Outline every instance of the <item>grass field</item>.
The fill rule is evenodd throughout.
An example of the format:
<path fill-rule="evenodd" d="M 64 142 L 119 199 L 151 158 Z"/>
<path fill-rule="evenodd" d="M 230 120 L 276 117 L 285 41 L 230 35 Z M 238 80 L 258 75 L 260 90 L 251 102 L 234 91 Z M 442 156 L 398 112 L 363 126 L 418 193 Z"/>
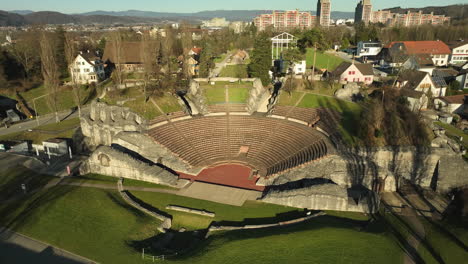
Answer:
<path fill-rule="evenodd" d="M 212 221 L 242 221 L 249 218 L 275 218 L 277 214 L 285 213 L 289 212 L 293 215 L 297 215 L 300 213 L 298 209 L 294 208 L 277 205 L 267 204 L 253 201 L 249 201 L 241 207 L 220 204 L 203 200 L 193 199 L 175 195 L 157 193 L 139 192 L 132 192 L 137 198 L 161 210 L 166 211 L 173 216 L 173 226 L 176 230 L 183 227 L 192 230 L 203 229 L 208 227 Z M 174 211 L 164 209 L 168 205 L 174 205 L 210 211 L 216 213 L 216 217 L 212 218 Z"/>
<path fill-rule="evenodd" d="M 435 249 L 436 253 L 442 258 L 445 263 L 465 263 L 468 257 L 468 252 L 454 240 L 456 239 L 462 242 L 466 247 L 468 240 L 468 227 L 463 228 L 461 227 L 453 231 L 446 229 L 450 225 L 447 223 L 434 222 L 432 223 L 426 219 L 420 218 L 424 226 L 426 234 L 426 239 L 431 246 Z M 426 263 L 439 263 L 428 250 L 420 246 L 419 251 Z"/>
<path fill-rule="evenodd" d="M 205 94 L 207 99 L 207 103 L 210 104 L 216 104 L 225 103 L 226 101 L 226 91 L 223 84 L 223 87 L 217 88 L 219 87 L 213 88 L 209 88 L 205 89 Z"/>
<path fill-rule="evenodd" d="M 389 264 L 402 263 L 402 252 L 386 230 L 382 223 L 378 222 L 372 224 L 363 230 L 359 231 L 359 227 L 362 222 L 333 216 L 327 216 L 314 219 L 306 223 L 274 229 L 240 231 L 218 234 L 211 237 L 199 252 L 179 257 L 189 263 L 245 263 L 248 259 L 248 263 L 318 263 L 323 264 L 360 263 L 365 264 L 370 263 Z"/>
<path fill-rule="evenodd" d="M 45 192 L 38 193 L 21 203 L 5 205 L 0 205 L 0 224 L 11 228 L 21 233 L 63 248 L 102 263 L 140 263 L 140 253 L 131 246 L 133 242 L 152 237 L 158 234 L 157 229 L 158 221 L 135 210 L 124 202 L 116 191 L 111 191 L 88 188 L 79 188 L 64 186 L 60 186 Z"/>
<path fill-rule="evenodd" d="M 30 170 L 23 167 L 17 167 L 17 168 L 5 170 L 0 173 L 0 201 L 6 200 L 15 196 L 23 194 L 23 190 L 21 188 L 21 184 L 25 184 L 28 192 L 45 186 L 48 182 L 54 178 L 50 176 L 40 175 Z"/>
<path fill-rule="evenodd" d="M 317 52 L 316 61 L 316 68 L 319 69 L 327 69 L 331 71 L 335 69 L 338 65 L 342 63 L 344 60 L 334 55 L 325 53 L 319 51 Z M 314 50 L 312 48 L 308 48 L 310 49 L 307 49 L 306 58 L 307 68 L 311 68 L 313 65 L 314 54 Z"/>
<path fill-rule="evenodd" d="M 248 64 L 240 64 L 238 65 L 228 65 L 224 68 L 222 70 L 219 76 L 220 77 L 224 77 L 243 78 L 248 78 L 247 65 Z"/>
<path fill-rule="evenodd" d="M 102 101 L 110 105 L 117 105 L 123 102 L 123 106 L 129 108 L 136 113 L 149 120 L 154 118 L 163 114 L 154 105 L 149 99 L 146 103 L 143 93 L 143 89 L 138 87 L 133 87 L 118 91 L 114 91 L 108 94 Z M 165 94 L 161 96 L 157 96 L 153 95 L 151 97 L 158 105 L 164 113 L 169 113 L 173 112 L 182 111 L 182 108 L 178 101 L 176 97 L 169 93 L 165 93 Z"/>
<path fill-rule="evenodd" d="M 249 88 L 245 87 L 239 87 L 233 86 L 235 87 L 229 87 L 228 91 L 229 93 L 229 102 L 232 103 L 246 103 L 249 96 Z"/>
<path fill-rule="evenodd" d="M 53 112 L 49 106 L 47 100 L 47 96 L 43 96 L 48 93 L 46 87 L 42 85 L 38 87 L 22 93 L 20 94 L 24 99 L 27 103 L 30 108 L 34 110 L 34 102 L 33 102 L 35 98 L 41 97 L 35 101 L 36 108 L 39 115 L 44 115 Z M 67 110 L 77 106 L 74 97 L 73 91 L 71 87 L 62 87 L 58 93 L 57 99 L 58 111 Z M 96 95 L 96 91 L 92 87 L 80 86 L 80 96 L 82 104 L 89 103 Z"/>
<path fill-rule="evenodd" d="M 0 136 L 0 140 L 29 140 L 35 143 L 41 143 L 46 140 L 53 138 L 72 138 L 72 137 L 76 130 L 76 128 L 80 126 L 80 121 L 77 117 L 73 119 L 65 120 L 59 123 L 46 125 L 37 127 L 32 131 L 26 131 L 14 133 L 6 135 Z"/>

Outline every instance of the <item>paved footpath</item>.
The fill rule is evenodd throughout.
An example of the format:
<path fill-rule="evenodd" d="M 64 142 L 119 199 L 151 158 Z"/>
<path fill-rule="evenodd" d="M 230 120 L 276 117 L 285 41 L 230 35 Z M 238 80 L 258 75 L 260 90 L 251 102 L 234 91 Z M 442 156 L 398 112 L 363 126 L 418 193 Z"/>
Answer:
<path fill-rule="evenodd" d="M 32 263 L 37 264 L 71 264 L 94 263 L 98 263 L 91 260 L 77 255 L 67 251 L 29 237 L 4 228 L 0 228 L 0 263 L 5 264 L 28 264 Z"/>

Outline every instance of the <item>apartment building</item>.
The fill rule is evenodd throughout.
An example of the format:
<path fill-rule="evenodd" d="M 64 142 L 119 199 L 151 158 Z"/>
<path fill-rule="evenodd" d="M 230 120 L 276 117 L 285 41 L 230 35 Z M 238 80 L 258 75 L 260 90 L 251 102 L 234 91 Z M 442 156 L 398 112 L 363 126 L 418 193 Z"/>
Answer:
<path fill-rule="evenodd" d="M 330 26 L 331 22 L 331 0 L 318 0 L 317 5 L 317 11 L 318 25 L 327 27 Z"/>
<path fill-rule="evenodd" d="M 315 26 L 317 18 L 309 12 L 304 12 L 297 10 L 293 10 L 289 11 L 275 11 L 271 14 L 264 14 L 257 16 L 254 20 L 255 25 L 260 31 L 264 30 L 269 27 L 272 27 L 279 30 L 284 30 L 294 28 L 311 28 Z"/>
<path fill-rule="evenodd" d="M 391 11 L 385 10 L 372 11 L 372 7 L 371 0 L 360 0 L 356 8 L 355 15 L 355 23 L 363 22 L 367 24 L 370 23 L 381 23 L 390 26 L 400 26 L 404 27 L 424 25 L 441 25 L 445 24 L 450 23 L 450 17 L 446 17 L 445 15 L 434 15 L 434 13 L 425 14 L 421 11 L 417 12 L 398 13 L 392 13 Z"/>
<path fill-rule="evenodd" d="M 361 0 L 358 4 L 355 11 L 355 23 L 359 23 L 362 22 L 366 24 L 370 23 L 372 18 L 372 5 L 370 0 Z"/>

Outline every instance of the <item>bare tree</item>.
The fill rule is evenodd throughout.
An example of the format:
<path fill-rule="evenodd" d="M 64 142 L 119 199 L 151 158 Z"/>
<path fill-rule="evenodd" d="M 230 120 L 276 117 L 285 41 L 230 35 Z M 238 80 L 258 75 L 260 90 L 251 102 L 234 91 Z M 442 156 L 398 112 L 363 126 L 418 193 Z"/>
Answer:
<path fill-rule="evenodd" d="M 157 40 L 151 40 L 149 33 L 145 33 L 141 39 L 141 47 L 140 52 L 141 60 L 143 64 L 143 80 L 144 82 L 143 87 L 144 91 L 145 103 L 146 104 L 148 97 L 148 86 L 152 86 L 153 81 L 158 78 L 159 73 L 157 57 L 159 53 L 160 46 Z"/>
<path fill-rule="evenodd" d="M 189 29 L 190 29 L 189 25 L 185 23 L 183 23 L 181 29 L 181 40 L 183 52 L 183 59 L 184 57 L 183 64 L 183 74 L 186 79 L 191 79 L 192 75 L 191 68 L 190 70 L 190 65 L 188 62 L 190 56 L 189 53 L 193 46 L 192 36 Z"/>
<path fill-rule="evenodd" d="M 37 52 L 37 39 L 38 33 L 34 28 L 33 30 L 24 33 L 20 35 L 20 40 L 12 46 L 11 51 L 12 54 L 22 66 L 24 70 L 25 76 L 24 74 L 25 80 L 29 79 L 33 70 L 34 70 L 35 66 L 39 64 L 40 58 Z"/>
<path fill-rule="evenodd" d="M 70 34 L 66 34 L 65 37 L 65 53 L 66 59 L 70 73 L 73 92 L 75 102 L 77 106 L 78 110 L 79 117 L 81 117 L 81 100 L 80 87 L 77 79 L 78 75 L 75 71 L 74 63 L 76 56 L 76 49 L 75 44 L 73 38 Z"/>
<path fill-rule="evenodd" d="M 116 60 L 111 62 L 115 64 L 115 68 L 113 73 L 112 76 L 115 84 L 120 85 L 122 85 L 124 81 L 124 69 L 122 69 L 122 64 L 124 63 L 123 59 L 124 57 L 122 45 L 122 36 L 120 32 L 116 31 L 111 34 L 110 39 L 111 39 L 112 45 L 113 59 Z"/>
<path fill-rule="evenodd" d="M 42 73 L 44 80 L 44 84 L 47 90 L 47 101 L 50 108 L 55 114 L 57 124 L 60 121 L 58 115 L 58 90 L 60 82 L 59 78 L 60 74 L 58 68 L 56 60 L 56 56 L 54 53 L 54 47 L 52 38 L 48 34 L 47 32 L 43 31 L 41 35 L 40 42 Z"/>

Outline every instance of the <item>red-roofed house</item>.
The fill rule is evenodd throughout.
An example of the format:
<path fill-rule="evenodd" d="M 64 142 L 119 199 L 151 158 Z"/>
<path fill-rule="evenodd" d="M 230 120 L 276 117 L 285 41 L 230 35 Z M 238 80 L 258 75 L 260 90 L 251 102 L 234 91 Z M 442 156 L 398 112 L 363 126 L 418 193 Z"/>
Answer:
<path fill-rule="evenodd" d="M 447 66 L 450 58 L 451 52 L 450 48 L 442 41 L 403 41 L 401 42 L 392 42 L 389 46 L 391 52 L 396 53 L 401 52 L 409 56 L 413 56 L 426 54 L 430 56 L 433 61 L 435 66 Z"/>

